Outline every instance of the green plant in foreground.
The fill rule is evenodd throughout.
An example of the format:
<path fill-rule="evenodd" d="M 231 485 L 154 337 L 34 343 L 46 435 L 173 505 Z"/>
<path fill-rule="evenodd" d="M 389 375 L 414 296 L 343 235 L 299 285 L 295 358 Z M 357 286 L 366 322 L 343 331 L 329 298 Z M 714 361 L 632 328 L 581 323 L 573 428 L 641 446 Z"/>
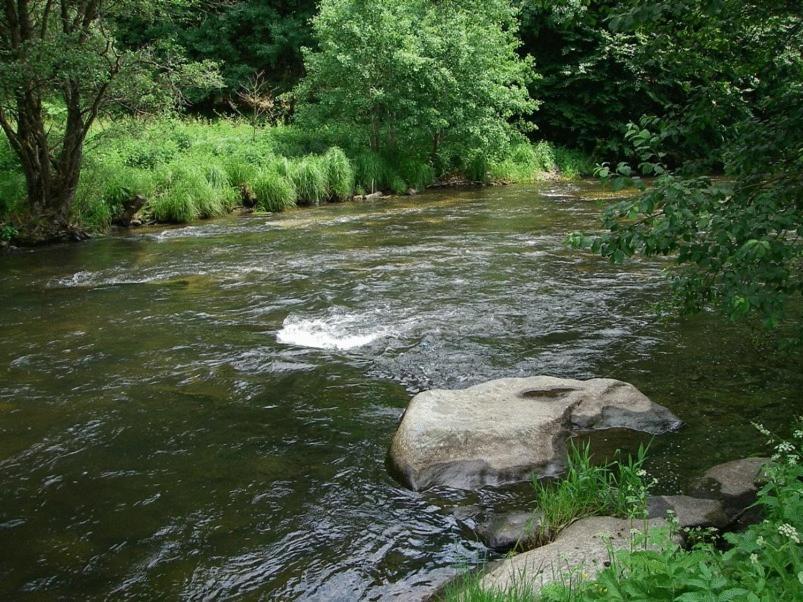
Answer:
<path fill-rule="evenodd" d="M 646 473 L 643 467 L 646 457 L 647 448 L 640 446 L 636 456 L 604 465 L 593 465 L 591 457 L 590 443 L 577 444 L 573 442 L 569 447 L 566 475 L 554 485 L 534 478 L 537 507 L 541 515 L 540 523 L 532 537 L 538 543 L 545 543 L 555 538 L 561 530 L 580 518 L 597 515 L 616 516 L 626 518 L 643 518 L 646 514 L 646 503 L 649 484 L 645 482 Z"/>
<path fill-rule="evenodd" d="M 327 167 L 321 157 L 309 155 L 297 160 L 286 162 L 286 173 L 294 185 L 297 193 L 297 202 L 317 205 L 328 198 L 328 188 Z"/>
<path fill-rule="evenodd" d="M 566 602 L 623 600 L 641 600 L 675 602 L 718 601 L 770 602 L 803 600 L 803 465 L 803 418 L 799 418 L 791 440 L 781 440 L 760 425 L 755 425 L 773 448 L 773 457 L 765 469 L 766 482 L 759 491 L 756 505 L 763 510 L 764 520 L 739 533 L 726 533 L 723 538 L 729 547 L 725 551 L 709 542 L 697 542 L 688 550 L 683 549 L 674 538 L 677 526 L 654 530 L 636 540 L 631 549 L 612 553 L 611 564 L 590 581 L 576 580 L 565 575 L 536 594 L 523 574 L 516 580 L 511 591 L 487 591 L 480 587 L 481 574 L 474 574 L 446 589 L 444 597 L 446 601 L 477 602 L 498 602 L 512 600 L 518 602 Z"/>

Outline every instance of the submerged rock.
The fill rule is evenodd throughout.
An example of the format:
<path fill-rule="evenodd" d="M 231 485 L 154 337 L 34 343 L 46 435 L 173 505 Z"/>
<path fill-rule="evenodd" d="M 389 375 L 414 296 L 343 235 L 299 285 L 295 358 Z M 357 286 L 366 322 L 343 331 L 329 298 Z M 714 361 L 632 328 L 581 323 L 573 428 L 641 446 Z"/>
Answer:
<path fill-rule="evenodd" d="M 556 581 L 592 580 L 598 573 L 610 564 L 610 555 L 612 551 L 629 548 L 634 536 L 631 530 L 642 531 L 645 527 L 649 530 L 666 526 L 667 522 L 661 519 L 633 520 L 608 517 L 591 517 L 576 522 L 561 532 L 554 542 L 504 560 L 486 574 L 480 581 L 480 588 L 489 591 L 515 591 L 520 588 L 537 595 L 543 586 Z"/>
<path fill-rule="evenodd" d="M 752 457 L 732 461 L 717 465 L 711 468 L 692 484 L 689 492 L 696 497 L 720 500 L 726 512 L 732 519 L 741 518 L 749 507 L 755 502 L 760 484 L 763 479 L 763 467 L 770 459 L 762 457 Z M 744 517 L 746 523 L 755 522 L 759 517 L 757 509 L 750 509 Z"/>
<path fill-rule="evenodd" d="M 681 423 L 668 409 L 651 401 L 632 385 L 612 379 L 593 379 L 585 381 L 538 376 L 529 378 L 511 378 L 492 381 L 461 390 L 431 390 L 416 395 L 409 404 L 391 444 L 389 461 L 403 482 L 416 491 L 438 484 L 467 489 L 487 485 L 496 485 L 521 480 L 534 473 L 540 476 L 556 474 L 562 469 L 565 457 L 565 439 L 574 432 L 612 428 L 628 428 L 655 434 L 665 433 L 678 427 Z"/>
<path fill-rule="evenodd" d="M 680 528 L 713 527 L 720 529 L 725 527 L 732 521 L 726 513 L 722 504 L 719 500 L 711 499 L 704 499 L 687 496 L 650 496 L 647 502 L 649 518 L 668 518 L 670 510 L 675 517 Z"/>
<path fill-rule="evenodd" d="M 477 533 L 487 546 L 499 552 L 506 552 L 512 549 L 524 546 L 532 537 L 539 524 L 541 515 L 537 512 L 515 512 L 493 517 L 478 528 Z"/>

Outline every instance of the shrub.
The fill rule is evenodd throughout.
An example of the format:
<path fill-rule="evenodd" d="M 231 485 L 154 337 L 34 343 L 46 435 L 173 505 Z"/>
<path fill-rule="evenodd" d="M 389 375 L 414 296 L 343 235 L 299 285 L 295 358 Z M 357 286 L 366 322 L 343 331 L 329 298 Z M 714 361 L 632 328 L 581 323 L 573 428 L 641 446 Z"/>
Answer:
<path fill-rule="evenodd" d="M 328 197 L 328 183 L 326 166 L 321 157 L 309 155 L 300 159 L 285 162 L 286 173 L 294 185 L 297 195 L 297 202 L 308 204 L 318 204 Z"/>
<path fill-rule="evenodd" d="M 162 184 L 162 192 L 155 197 L 149 206 L 153 217 L 159 221 L 181 223 L 185 223 L 194 219 L 218 216 L 226 212 L 226 200 L 219 190 L 215 190 L 209 183 L 201 169 L 193 166 L 178 165 L 170 168 L 164 177 Z"/>
<path fill-rule="evenodd" d="M 266 211 L 279 212 L 296 205 L 297 197 L 297 192 L 293 183 L 290 179 L 275 169 L 266 169 L 257 176 L 254 181 L 253 187 L 256 200 L 259 206 Z"/>
<path fill-rule="evenodd" d="M 594 169 L 594 164 L 589 157 L 577 150 L 558 147 L 555 150 L 555 161 L 557 169 L 563 177 L 570 178 L 575 178 L 585 176 L 592 176 Z"/>
<path fill-rule="evenodd" d="M 398 195 L 402 195 L 406 193 L 408 189 L 408 187 L 406 183 L 402 177 L 398 175 L 394 175 L 390 181 L 390 189 L 392 193 Z"/>
<path fill-rule="evenodd" d="M 392 171 L 383 157 L 373 152 L 363 152 L 358 155 L 356 159 L 357 171 L 356 175 L 358 184 L 367 191 L 372 193 L 378 190 L 384 189 L 389 183 Z"/>
<path fill-rule="evenodd" d="M 485 156 L 481 154 L 475 154 L 468 159 L 463 170 L 466 177 L 471 181 L 485 183 L 488 181 L 489 171 L 489 164 Z"/>
<path fill-rule="evenodd" d="M 724 537 L 730 548 L 725 552 L 711 543 L 698 543 L 688 552 L 671 541 L 672 531 L 665 530 L 654 534 L 653 539 L 658 545 L 617 553 L 611 566 L 600 573 L 595 581 L 577 584 L 570 590 L 565 587 L 555 586 L 544 592 L 543 599 L 556 601 L 630 599 L 653 600 L 752 600 L 795 601 L 803 599 L 803 555 L 800 548 L 803 535 L 803 492 L 800 487 L 803 471 L 799 461 L 803 453 L 803 420 L 799 419 L 794 441 L 780 441 L 761 426 L 756 425 L 775 447 L 773 458 L 765 471 L 767 481 L 758 494 L 757 505 L 763 509 L 765 519 L 740 533 L 727 533 Z"/>
<path fill-rule="evenodd" d="M 22 173 L 13 171 L 0 173 L 0 219 L 16 211 L 22 204 L 26 196 L 26 187 L 25 178 Z"/>
<path fill-rule="evenodd" d="M 425 162 L 412 159 L 405 159 L 400 162 L 399 167 L 399 172 L 402 178 L 411 186 L 420 192 L 433 183 L 435 176 L 434 170 L 431 165 Z"/>
<path fill-rule="evenodd" d="M 327 181 L 327 187 L 330 197 L 334 200 L 346 200 L 352 197 L 354 188 L 355 178 L 354 170 L 348 158 L 343 151 L 339 147 L 334 147 L 329 149 L 323 157 L 323 161 L 326 169 Z"/>

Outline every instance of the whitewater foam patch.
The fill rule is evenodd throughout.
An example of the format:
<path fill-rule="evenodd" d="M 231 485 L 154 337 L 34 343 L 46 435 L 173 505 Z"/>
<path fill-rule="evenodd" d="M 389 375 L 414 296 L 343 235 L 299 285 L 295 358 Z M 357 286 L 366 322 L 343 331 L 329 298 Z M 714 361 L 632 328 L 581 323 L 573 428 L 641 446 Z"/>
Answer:
<path fill-rule="evenodd" d="M 358 348 L 369 344 L 387 335 L 387 330 L 366 328 L 366 324 L 360 316 L 345 314 L 321 319 L 307 319 L 289 316 L 283 321 L 283 326 L 276 335 L 278 343 L 319 349 L 336 350 L 348 350 Z"/>

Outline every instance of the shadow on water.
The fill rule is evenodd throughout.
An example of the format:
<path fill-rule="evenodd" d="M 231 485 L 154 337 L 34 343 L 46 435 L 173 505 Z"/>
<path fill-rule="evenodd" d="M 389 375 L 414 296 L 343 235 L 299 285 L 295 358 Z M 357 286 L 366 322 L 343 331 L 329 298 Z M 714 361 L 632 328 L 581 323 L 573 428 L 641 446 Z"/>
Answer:
<path fill-rule="evenodd" d="M 157 228 L 91 242 L 0 256 L 0 598 L 13 599 L 28 591 L 58 597 L 228 597 L 251 592 L 283 599 L 375 599 L 413 596 L 487 554 L 470 527 L 488 509 L 522 508 L 532 503 L 528 485 L 468 492 L 440 489 L 417 494 L 400 487 L 383 465 L 389 440 L 410 394 L 429 387 L 462 387 L 495 377 L 543 374 L 582 378 L 604 376 L 628 380 L 681 416 L 687 426 L 652 443 L 652 467 L 664 491 L 678 491 L 710 464 L 761 450 L 751 419 L 782 430 L 790 414 L 803 412 L 800 359 L 757 349 L 740 330 L 707 317 L 657 323 L 650 307 L 666 293 L 661 262 L 636 262 L 621 269 L 564 248 L 566 232 L 596 227 L 599 191 L 589 183 L 436 193 L 397 201 L 331 206 L 270 217 L 230 218 L 183 228 Z M 593 435 L 596 452 L 638 446 L 639 436 L 614 431 Z"/>

